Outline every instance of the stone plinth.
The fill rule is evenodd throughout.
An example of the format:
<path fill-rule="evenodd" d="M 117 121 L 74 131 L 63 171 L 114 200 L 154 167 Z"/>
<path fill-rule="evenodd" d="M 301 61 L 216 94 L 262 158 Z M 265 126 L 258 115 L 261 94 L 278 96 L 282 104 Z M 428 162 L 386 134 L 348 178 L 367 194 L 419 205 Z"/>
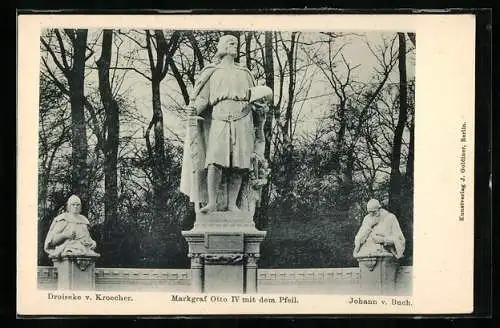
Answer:
<path fill-rule="evenodd" d="M 388 295 L 392 295 L 396 294 L 396 276 L 399 265 L 395 258 L 391 256 L 375 256 L 371 257 L 366 257 L 358 258 L 360 270 L 360 288 L 362 293 L 367 294 Z"/>
<path fill-rule="evenodd" d="M 192 292 L 214 292 L 253 293 L 257 292 L 257 263 L 260 253 L 260 245 L 267 232 L 256 230 L 251 213 L 243 212 L 215 212 L 207 214 L 197 213 L 197 218 L 192 230 L 182 232 L 189 245 L 189 256 L 191 260 L 192 282 Z"/>
<path fill-rule="evenodd" d="M 54 267 L 57 267 L 57 288 L 61 290 L 95 290 L 95 264 L 96 256 L 66 256 L 59 259 L 53 259 Z"/>

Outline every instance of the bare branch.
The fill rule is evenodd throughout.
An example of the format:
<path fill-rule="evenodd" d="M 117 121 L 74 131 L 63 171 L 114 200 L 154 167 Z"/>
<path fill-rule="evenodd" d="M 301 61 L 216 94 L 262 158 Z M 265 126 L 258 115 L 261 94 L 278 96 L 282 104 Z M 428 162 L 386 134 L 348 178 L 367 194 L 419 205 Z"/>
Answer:
<path fill-rule="evenodd" d="M 154 60 L 152 52 L 151 38 L 152 38 L 150 33 L 149 30 L 146 30 L 146 36 L 147 50 L 149 62 L 150 67 L 152 75 L 152 79 L 154 79 L 156 66 L 155 68 Z"/>
<path fill-rule="evenodd" d="M 87 46 L 87 49 L 91 52 L 85 57 L 85 61 L 86 61 L 94 55 L 94 50 L 91 48 Z"/>
<path fill-rule="evenodd" d="M 280 59 L 278 51 L 278 39 L 277 32 L 274 33 L 275 40 L 275 44 L 274 51 L 276 56 L 276 60 L 278 64 L 279 70 L 279 82 L 280 80 L 279 89 L 279 98 L 276 106 L 277 106 L 278 109 L 281 107 L 282 97 L 283 99 L 284 76 L 284 71 L 283 66 Z M 279 110 L 277 110 L 275 112 L 275 117 L 278 121 L 279 117 Z"/>
<path fill-rule="evenodd" d="M 115 66 L 118 66 L 118 60 L 119 62 L 121 43 L 122 45 L 123 41 L 121 38 L 114 37 L 113 40 L 113 45 L 114 43 L 116 47 Z M 111 84 L 112 86 L 116 84 L 114 82 L 116 78 L 116 71 L 118 70 L 112 70 L 111 80 Z M 112 92 L 113 98 L 115 97 L 117 92 L 118 92 L 119 88 L 118 87 L 113 91 Z M 122 80 L 120 84 L 120 87 L 123 82 L 124 79 L 123 78 L 127 72 L 125 72 L 122 76 Z M 120 42 L 118 45 L 117 42 L 117 38 Z M 109 69 L 111 70 L 111 66 Z"/>
<path fill-rule="evenodd" d="M 90 51 L 90 53 L 89 55 L 85 57 L 85 61 L 86 61 L 91 58 L 94 53 L 95 53 L 94 49 L 98 41 L 98 40 L 103 33 L 103 31 L 101 30 L 98 36 L 95 38 L 93 42 L 86 45 L 86 49 Z"/>
<path fill-rule="evenodd" d="M 121 70 L 129 70 L 133 71 L 142 76 L 148 80 L 151 81 L 151 77 L 146 75 L 146 74 L 142 72 L 136 68 L 132 67 L 118 67 L 114 66 L 116 67 L 110 67 L 110 69 Z"/>
<path fill-rule="evenodd" d="M 159 80 L 161 80 L 165 77 L 168 66 L 166 63 L 167 51 L 168 46 L 164 35 L 163 31 L 159 30 L 154 30 L 154 41 L 155 39 L 157 44 L 156 51 L 156 70 L 159 76 Z"/>
<path fill-rule="evenodd" d="M 384 67 L 385 66 L 385 62 L 382 61 L 379 56 L 372 47 L 370 43 L 368 41 L 366 42 L 365 42 L 370 51 L 374 56 L 380 65 L 380 66 Z"/>
<path fill-rule="evenodd" d="M 152 158 L 154 156 L 150 138 L 150 132 L 153 127 L 155 123 L 155 118 L 153 117 L 150 121 L 150 122 L 144 134 L 145 142 L 146 140 L 146 145 L 149 157 Z"/>
<path fill-rule="evenodd" d="M 130 40 L 136 44 L 141 48 L 143 49 L 147 49 L 148 45 L 143 45 L 138 41 L 136 39 L 129 35 L 129 33 L 125 33 L 120 31 L 118 31 L 118 34 L 126 37 Z M 140 32 L 136 31 L 135 31 L 136 33 L 141 34 Z"/>
<path fill-rule="evenodd" d="M 259 38 L 260 37 L 255 34 L 254 33 L 254 38 L 256 42 L 259 46 L 258 50 L 260 50 L 260 54 L 262 59 L 266 58 L 265 57 L 265 50 L 264 52 L 265 47 L 262 44 L 262 43 Z M 254 61 L 256 61 L 256 58 L 253 58 Z M 260 65 L 264 66 L 263 63 Z M 257 51 L 257 49 L 254 50 Z M 279 61 L 279 58 L 278 59 Z"/>
<path fill-rule="evenodd" d="M 414 33 L 407 33 L 408 36 L 414 47 L 416 47 L 416 34 Z"/>
<path fill-rule="evenodd" d="M 42 43 L 51 56 L 52 59 L 56 65 L 66 77 L 69 75 L 69 71 L 66 67 L 61 64 L 57 57 L 57 56 L 53 50 L 42 37 L 40 39 Z"/>
<path fill-rule="evenodd" d="M 71 42 L 72 43 L 76 42 L 76 38 L 75 31 L 74 29 L 64 29 L 65 34 L 67 35 Z"/>
<path fill-rule="evenodd" d="M 170 61 L 178 47 L 181 36 L 180 32 L 178 31 L 174 31 L 167 45 L 166 41 L 165 43 L 165 38 L 161 32 L 161 36 L 163 36 L 162 42 L 162 46 L 165 48 L 162 51 L 165 58 L 165 63 L 162 63 L 163 67 L 160 74 L 160 79 L 162 80 L 166 75 L 169 67 L 168 62 Z"/>
<path fill-rule="evenodd" d="M 68 64 L 66 56 L 66 50 L 61 36 L 59 32 L 60 31 L 56 29 L 54 32 L 58 41 L 59 46 L 61 53 L 61 57 L 64 67 L 69 70 L 71 69 L 69 65 Z"/>
<path fill-rule="evenodd" d="M 96 111 L 94 107 L 90 102 L 87 97 L 84 97 L 84 105 L 87 109 L 90 115 L 94 128 L 94 132 L 96 136 L 97 140 L 97 147 L 99 147 L 104 154 L 104 132 L 101 130 L 97 116 Z"/>
<path fill-rule="evenodd" d="M 202 69 L 204 66 L 204 61 L 203 56 L 201 52 L 197 41 L 192 32 L 187 32 L 186 34 L 189 41 L 191 42 L 195 56 L 198 61 L 199 68 Z"/>
<path fill-rule="evenodd" d="M 189 102 L 189 94 L 187 90 L 186 86 L 179 71 L 174 62 L 170 57 L 169 60 L 169 64 L 173 73 L 175 78 L 177 81 L 182 93 L 185 103 L 186 104 L 190 103 Z"/>
<path fill-rule="evenodd" d="M 51 79 L 61 91 L 62 92 L 66 95 L 69 96 L 69 91 L 64 85 L 64 84 L 59 81 L 59 80 L 50 69 L 45 59 L 46 58 L 42 58 L 42 61 Z"/>

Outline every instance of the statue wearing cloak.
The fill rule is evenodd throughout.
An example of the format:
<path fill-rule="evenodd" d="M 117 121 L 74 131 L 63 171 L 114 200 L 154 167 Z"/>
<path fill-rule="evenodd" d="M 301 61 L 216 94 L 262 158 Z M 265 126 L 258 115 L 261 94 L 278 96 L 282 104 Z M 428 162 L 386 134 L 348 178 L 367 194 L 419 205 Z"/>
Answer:
<path fill-rule="evenodd" d="M 378 218 L 374 218 L 370 213 L 364 218 L 361 226 L 355 238 L 355 244 L 353 256 L 357 258 L 367 257 L 386 256 L 392 257 L 399 260 L 403 255 L 405 248 L 405 239 L 395 215 L 384 209 L 380 209 L 380 214 Z"/>
<path fill-rule="evenodd" d="M 199 116 L 190 116 L 188 120 L 187 132 L 185 141 L 181 176 L 180 191 L 189 196 L 191 203 L 204 203 L 208 202 L 207 185 L 207 166 L 213 163 L 225 168 L 251 169 L 255 142 L 255 129 L 252 108 L 249 104 L 250 89 L 256 85 L 249 70 L 237 64 L 226 66 L 216 64 L 205 67 L 202 71 L 190 98 L 190 107 L 194 108 Z M 227 192 L 227 187 L 223 182 L 217 196 L 217 207 L 222 208 L 226 205 L 225 200 Z M 244 200 L 248 195 L 248 179 L 244 179 L 241 190 L 241 202 L 242 210 L 253 210 L 245 207 Z"/>
<path fill-rule="evenodd" d="M 88 229 L 89 223 L 88 219 L 80 214 L 74 214 L 65 212 L 57 216 L 52 223 L 44 243 L 44 249 L 50 258 L 58 258 L 70 255 L 77 256 L 85 255 L 88 256 L 99 256 L 95 251 L 96 243 L 91 237 Z M 72 236 L 65 238 L 58 237 L 62 235 L 63 236 Z"/>

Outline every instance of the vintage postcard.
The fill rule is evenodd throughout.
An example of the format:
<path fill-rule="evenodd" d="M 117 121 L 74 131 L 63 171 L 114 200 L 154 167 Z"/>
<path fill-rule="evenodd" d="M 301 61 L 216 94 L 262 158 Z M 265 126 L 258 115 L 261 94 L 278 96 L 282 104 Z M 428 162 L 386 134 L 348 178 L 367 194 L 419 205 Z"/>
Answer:
<path fill-rule="evenodd" d="M 207 15 L 203 14 L 113 15 L 71 15 L 37 14 L 18 16 L 18 186 L 17 315 L 202 315 L 239 314 L 278 315 L 313 314 L 448 314 L 471 313 L 473 309 L 475 20 L 473 15 L 343 15 L 337 14 Z"/>

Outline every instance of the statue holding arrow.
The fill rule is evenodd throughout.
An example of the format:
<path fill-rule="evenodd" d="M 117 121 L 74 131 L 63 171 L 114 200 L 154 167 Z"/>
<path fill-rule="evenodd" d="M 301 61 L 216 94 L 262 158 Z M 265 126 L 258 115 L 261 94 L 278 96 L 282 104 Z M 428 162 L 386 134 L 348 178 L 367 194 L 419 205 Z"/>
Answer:
<path fill-rule="evenodd" d="M 234 62 L 237 52 L 237 38 L 228 34 L 219 39 L 216 56 L 218 63 L 204 67 L 195 85 L 188 107 L 189 114 L 186 139 L 185 141 L 180 190 L 190 197 L 190 201 L 195 203 L 196 212 L 207 213 L 218 211 L 254 211 L 262 185 L 266 184 L 269 171 L 264 154 L 265 145 L 263 128 L 268 107 L 268 103 L 272 98 L 272 90 L 264 86 L 257 86 L 249 70 Z"/>

